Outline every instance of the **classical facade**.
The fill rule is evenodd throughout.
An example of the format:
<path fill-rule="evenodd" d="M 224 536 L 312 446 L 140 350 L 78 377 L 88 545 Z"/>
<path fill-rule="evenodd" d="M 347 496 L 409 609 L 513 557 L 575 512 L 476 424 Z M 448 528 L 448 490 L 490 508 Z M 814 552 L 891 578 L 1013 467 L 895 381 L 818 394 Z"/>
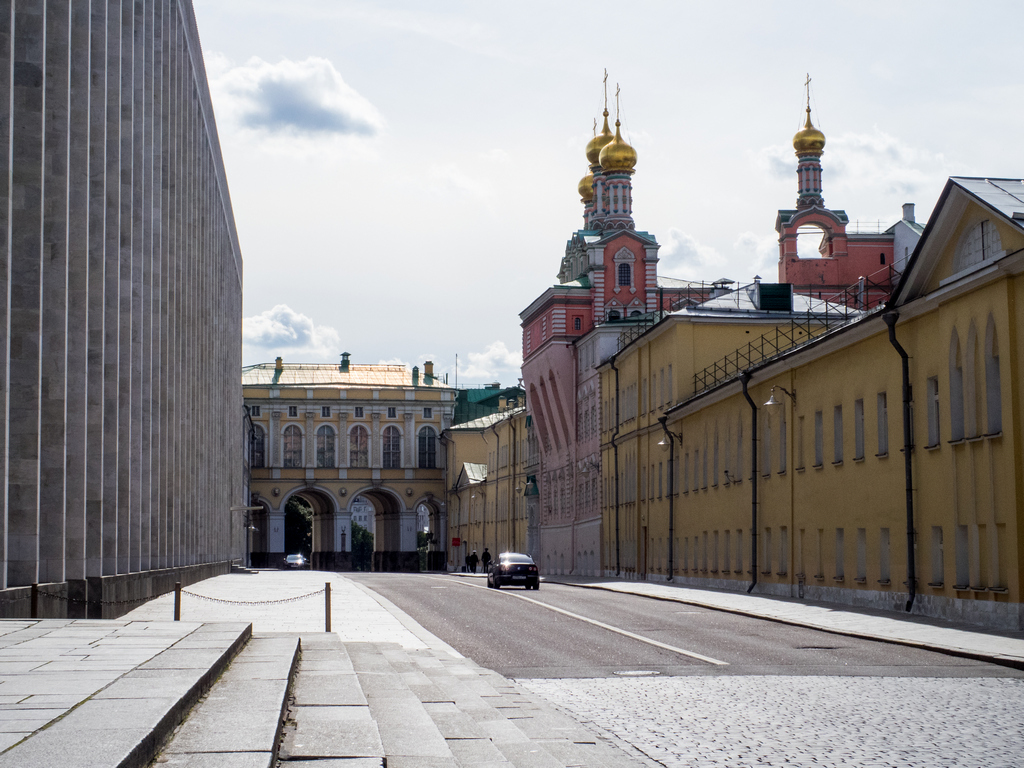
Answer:
<path fill-rule="evenodd" d="M 636 432 L 628 447 L 643 457 L 623 477 L 635 506 L 618 541 L 638 574 L 690 584 L 901 610 L 1015 630 L 1024 627 L 1021 593 L 1024 558 L 1020 542 L 1024 515 L 1023 454 L 1020 442 L 1022 365 L 1016 338 L 1024 320 L 1020 310 L 1024 279 L 1024 186 L 1020 180 L 954 178 L 949 181 L 890 300 L 760 360 L 752 359 L 726 376 L 697 378 L 708 384 L 667 408 L 657 424 Z M 643 361 L 644 346 L 639 339 L 619 353 L 617 367 Z M 605 551 L 613 552 L 615 507 L 606 493 Z M 689 354 L 675 347 L 662 349 L 661 361 L 679 365 Z M 611 428 L 605 434 L 606 455 L 614 448 Z"/>
<path fill-rule="evenodd" d="M 149 0 L 120 4 L 20 0 L 6 5 L 0 37 L 0 105 L 0 167 L 0 283 L 6 307 L 0 314 L 0 466 L 3 547 L 0 577 L 5 615 L 27 615 L 29 591 L 18 586 L 42 583 L 41 614 L 111 616 L 122 610 L 112 601 L 142 598 L 221 570 L 244 553 L 243 507 L 247 503 L 243 459 L 243 408 L 236 374 L 241 362 L 242 265 L 194 15 L 188 0 Z M 48 599 L 51 592 L 71 602 Z"/>
<path fill-rule="evenodd" d="M 452 422 L 457 393 L 434 377 L 432 362 L 410 370 L 400 365 L 353 364 L 345 353 L 340 365 L 274 362 L 242 368 L 244 399 L 253 423 L 251 447 L 251 506 L 260 507 L 252 516 L 251 562 L 257 566 L 279 566 L 288 553 L 285 548 L 286 502 L 298 495 L 312 510 L 312 567 L 327 570 L 350 570 L 352 514 L 364 515 L 366 502 L 373 506 L 374 570 L 419 570 L 417 535 L 417 510 L 426 510 L 434 544 L 428 556 L 428 568 L 444 568 L 447 531 L 444 486 L 445 447 L 440 435 Z"/>
<path fill-rule="evenodd" d="M 506 551 L 524 552 L 538 559 L 540 555 L 537 482 L 535 473 L 540 458 L 532 420 L 518 398 L 496 413 L 454 426 L 445 432 L 447 446 L 446 463 L 450 539 L 448 568 L 456 571 L 464 564 L 466 556 L 474 550 L 479 554 L 487 546 L 493 555 Z"/>

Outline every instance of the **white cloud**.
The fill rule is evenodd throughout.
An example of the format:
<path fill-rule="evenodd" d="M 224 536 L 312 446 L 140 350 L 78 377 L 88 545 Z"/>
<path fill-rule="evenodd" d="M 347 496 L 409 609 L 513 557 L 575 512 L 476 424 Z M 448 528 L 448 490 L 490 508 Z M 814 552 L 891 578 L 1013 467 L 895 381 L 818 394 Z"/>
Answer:
<path fill-rule="evenodd" d="M 750 275 L 740 275 L 741 282 L 752 279 L 755 274 L 759 274 L 767 280 L 772 281 L 777 280 L 779 251 L 778 238 L 776 234 L 758 235 L 748 231 L 740 234 L 734 242 L 733 247 L 734 251 L 741 260 L 746 269 L 750 269 Z"/>
<path fill-rule="evenodd" d="M 260 358 L 268 360 L 278 356 L 297 362 L 321 362 L 335 359 L 341 351 L 339 334 L 333 327 L 316 325 L 312 319 L 282 303 L 271 309 L 243 319 L 243 343 L 247 348 L 246 359 Z"/>
<path fill-rule="evenodd" d="M 242 65 L 234 66 L 223 57 L 213 56 L 210 68 L 211 90 L 217 111 L 217 117 L 229 134 L 247 135 L 273 147 L 313 144 L 322 147 L 325 141 L 343 141 L 348 146 L 376 137 L 384 129 L 385 121 L 374 105 L 347 84 L 331 62 L 325 58 L 311 57 L 301 61 L 283 59 L 275 65 L 255 57 Z"/>
<path fill-rule="evenodd" d="M 725 265 L 725 259 L 712 247 L 700 244 L 694 237 L 674 227 L 669 227 L 659 253 L 659 273 L 668 277 L 684 279 L 707 279 L 716 270 L 721 270 Z"/>
<path fill-rule="evenodd" d="M 427 187 L 438 193 L 450 194 L 454 192 L 477 198 L 489 198 L 492 193 L 492 187 L 488 182 L 477 179 L 471 176 L 454 164 L 436 165 L 431 165 L 423 178 Z"/>
<path fill-rule="evenodd" d="M 891 219 L 896 209 L 890 210 L 889 199 L 909 200 L 933 194 L 942 187 L 947 177 L 966 170 L 949 161 L 945 156 L 911 144 L 876 127 L 869 133 L 846 133 L 828 137 L 825 153 L 822 159 L 824 192 L 827 206 L 837 192 L 844 200 L 869 193 L 886 212 L 882 220 Z M 772 178 L 791 180 L 796 191 L 796 160 L 791 144 L 767 146 L 758 152 L 748 153 L 754 168 Z M 861 217 L 871 218 L 872 212 L 863 211 Z"/>
<path fill-rule="evenodd" d="M 508 387 L 518 380 L 522 363 L 522 358 L 519 350 L 509 350 L 503 341 L 498 340 L 489 344 L 483 352 L 468 352 L 468 365 L 460 365 L 459 376 L 460 382 L 483 383 L 495 381 L 504 381 Z"/>

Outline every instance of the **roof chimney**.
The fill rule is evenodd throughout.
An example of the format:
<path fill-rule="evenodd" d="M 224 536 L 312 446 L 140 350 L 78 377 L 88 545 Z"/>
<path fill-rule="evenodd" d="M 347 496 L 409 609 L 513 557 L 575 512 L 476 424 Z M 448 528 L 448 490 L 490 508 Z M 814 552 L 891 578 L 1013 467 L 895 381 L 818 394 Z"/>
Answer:
<path fill-rule="evenodd" d="M 419 369 L 416 365 L 412 369 L 412 386 L 419 386 Z"/>
<path fill-rule="evenodd" d="M 275 371 L 279 372 L 283 372 L 283 358 L 279 356 L 275 361 Z"/>
<path fill-rule="evenodd" d="M 339 372 L 344 373 L 349 373 L 350 365 L 350 353 L 344 352 L 346 353 L 341 353 L 341 362 L 339 366 Z"/>
<path fill-rule="evenodd" d="M 903 214 L 902 215 L 903 220 L 911 223 L 915 223 L 915 203 L 904 203 L 902 207 Z"/>
<path fill-rule="evenodd" d="M 508 406 L 508 402 L 506 397 L 502 396 L 503 397 L 499 397 L 499 411 L 503 411 L 507 410 Z"/>

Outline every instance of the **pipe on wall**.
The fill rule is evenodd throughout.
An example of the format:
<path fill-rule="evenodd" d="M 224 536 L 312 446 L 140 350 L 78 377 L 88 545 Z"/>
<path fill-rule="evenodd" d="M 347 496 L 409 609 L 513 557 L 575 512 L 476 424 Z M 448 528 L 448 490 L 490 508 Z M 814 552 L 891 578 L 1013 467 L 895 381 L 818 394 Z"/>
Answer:
<path fill-rule="evenodd" d="M 748 391 L 748 383 L 751 377 L 749 371 L 744 371 L 740 377 L 743 395 L 751 407 L 752 438 L 751 443 L 751 487 L 752 491 L 751 510 L 752 525 L 751 530 L 751 563 L 752 579 L 746 593 L 750 593 L 757 584 L 758 573 L 757 550 L 758 527 L 757 516 L 757 507 L 758 503 L 757 492 L 758 488 L 757 483 L 758 474 L 757 459 L 757 406 L 751 398 Z"/>
<path fill-rule="evenodd" d="M 907 582 L 909 597 L 905 608 L 906 612 L 911 612 L 916 596 L 916 573 L 915 540 L 912 469 L 912 430 L 911 415 L 912 393 L 909 370 L 909 356 L 896 337 L 895 326 L 900 314 L 896 312 L 887 312 L 881 316 L 888 327 L 889 341 L 901 357 L 902 377 L 904 456 L 905 470 L 906 521 L 907 535 Z"/>
<path fill-rule="evenodd" d="M 621 576 L 620 556 L 620 500 L 618 446 L 616 441 L 619 433 L 619 371 L 615 365 L 615 356 L 610 359 L 610 366 L 615 374 L 615 419 L 613 433 L 611 437 L 613 452 L 614 502 L 615 534 L 615 557 L 616 569 L 615 576 Z"/>
<path fill-rule="evenodd" d="M 675 457 L 674 453 L 675 435 L 667 429 L 667 416 L 661 416 L 658 420 L 669 442 L 668 483 L 669 515 L 668 565 L 668 581 L 672 581 L 674 574 L 674 490 Z"/>

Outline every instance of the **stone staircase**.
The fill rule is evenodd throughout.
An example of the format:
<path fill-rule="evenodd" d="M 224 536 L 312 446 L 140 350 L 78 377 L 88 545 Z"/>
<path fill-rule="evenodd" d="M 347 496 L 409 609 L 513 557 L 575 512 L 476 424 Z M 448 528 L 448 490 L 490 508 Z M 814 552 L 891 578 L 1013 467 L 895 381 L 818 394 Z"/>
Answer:
<path fill-rule="evenodd" d="M 456 766 L 528 768 L 607 767 L 653 765 L 638 753 L 631 754 L 592 733 L 569 716 L 506 679 L 458 655 L 438 649 L 409 650 L 389 643 L 343 643 L 334 633 L 254 637 L 167 745 L 156 765 L 191 768 L 450 768 Z M 292 672 L 297 642 L 301 640 L 301 652 Z"/>

